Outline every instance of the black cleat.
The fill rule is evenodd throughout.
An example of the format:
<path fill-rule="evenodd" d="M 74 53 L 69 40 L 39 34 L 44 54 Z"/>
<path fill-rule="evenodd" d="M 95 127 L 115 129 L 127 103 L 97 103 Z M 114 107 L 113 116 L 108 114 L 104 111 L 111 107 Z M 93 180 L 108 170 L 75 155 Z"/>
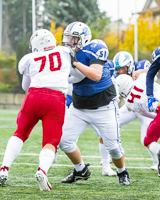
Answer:
<path fill-rule="evenodd" d="M 158 175 L 160 178 L 160 149 L 157 155 L 158 159 Z"/>
<path fill-rule="evenodd" d="M 117 175 L 119 178 L 119 184 L 122 185 L 130 185 L 131 184 L 129 175 L 127 169 L 125 169 L 122 173 L 118 173 L 117 171 Z"/>
<path fill-rule="evenodd" d="M 91 173 L 89 169 L 88 170 L 88 166 L 91 164 L 86 164 L 84 169 L 83 170 L 78 172 L 74 169 L 74 170 L 71 174 L 61 181 L 63 183 L 71 183 L 75 182 L 79 180 L 86 180 L 91 177 Z"/>

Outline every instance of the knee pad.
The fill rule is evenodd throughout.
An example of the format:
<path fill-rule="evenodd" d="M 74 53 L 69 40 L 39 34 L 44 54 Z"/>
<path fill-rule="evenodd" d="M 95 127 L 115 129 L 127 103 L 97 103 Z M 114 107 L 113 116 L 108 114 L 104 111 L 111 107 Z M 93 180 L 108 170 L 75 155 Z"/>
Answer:
<path fill-rule="evenodd" d="M 109 150 L 109 154 L 110 153 L 112 158 L 117 160 L 118 159 L 119 159 L 123 156 L 124 152 L 123 148 L 120 149 L 118 146 L 116 149 Z"/>
<path fill-rule="evenodd" d="M 67 141 L 67 142 L 62 140 L 61 140 L 59 144 L 60 149 L 65 152 L 68 153 L 74 152 L 76 150 L 77 146 L 75 142 L 73 141 L 69 141 L 71 142 Z"/>

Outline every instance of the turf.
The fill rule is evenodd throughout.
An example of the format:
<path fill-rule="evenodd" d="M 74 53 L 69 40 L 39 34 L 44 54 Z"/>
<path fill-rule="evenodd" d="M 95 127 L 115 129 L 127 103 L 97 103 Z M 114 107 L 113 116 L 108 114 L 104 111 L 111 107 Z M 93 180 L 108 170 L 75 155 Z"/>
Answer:
<path fill-rule="evenodd" d="M 39 159 L 38 155 L 41 149 L 41 143 L 42 135 L 41 122 L 38 123 L 33 130 L 29 138 L 24 144 L 21 153 L 14 161 L 10 168 L 8 181 L 8 185 L 5 187 L 0 187 L 0 199 L 17 199 L 15 200 L 24 199 L 22 200 L 28 199 L 67 200 L 65 199 L 72 200 L 86 200 L 90 199 L 97 200 L 109 199 L 118 200 L 128 200 L 145 199 L 152 200 L 160 199 L 160 189 L 159 185 L 160 181 L 156 171 L 148 169 L 152 164 L 151 158 L 147 150 L 140 142 L 140 124 L 138 120 L 136 120 L 122 127 L 121 132 L 122 145 L 125 151 L 125 157 L 126 155 L 125 163 L 131 178 L 131 186 L 120 186 L 117 177 L 102 176 L 102 168 L 100 164 L 101 159 L 100 157 L 97 134 L 89 127 L 80 137 L 78 141 L 78 145 L 81 151 L 82 156 L 85 163 L 90 163 L 90 170 L 92 174 L 91 178 L 86 181 L 78 181 L 73 184 L 62 184 L 61 180 L 69 174 L 73 169 L 72 164 L 62 151 L 59 151 L 57 162 L 51 167 L 47 175 L 52 187 L 52 191 L 48 192 L 43 192 L 39 191 L 39 188 L 34 176 L 38 166 Z M 10 137 L 14 132 L 16 128 L 16 117 L 19 110 L 0 110 L 0 134 L 1 138 L 0 143 L 0 163 L 2 163 L 6 145 Z M 112 163 L 112 169 L 116 170 Z"/>

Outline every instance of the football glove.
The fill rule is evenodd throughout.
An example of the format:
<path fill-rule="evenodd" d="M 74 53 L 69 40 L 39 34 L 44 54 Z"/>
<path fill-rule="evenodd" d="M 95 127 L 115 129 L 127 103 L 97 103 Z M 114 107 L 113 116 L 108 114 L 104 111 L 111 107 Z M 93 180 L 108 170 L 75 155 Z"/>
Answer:
<path fill-rule="evenodd" d="M 74 60 L 76 62 L 78 62 L 76 58 L 76 53 L 70 46 L 69 48 L 70 49 L 71 63 L 73 68 L 76 68 L 75 64 L 74 66 L 73 64 Z"/>
<path fill-rule="evenodd" d="M 151 112 L 155 112 L 155 111 L 157 108 L 157 106 L 159 102 L 158 98 L 157 100 L 153 95 L 149 95 L 151 96 L 148 96 L 148 110 Z"/>

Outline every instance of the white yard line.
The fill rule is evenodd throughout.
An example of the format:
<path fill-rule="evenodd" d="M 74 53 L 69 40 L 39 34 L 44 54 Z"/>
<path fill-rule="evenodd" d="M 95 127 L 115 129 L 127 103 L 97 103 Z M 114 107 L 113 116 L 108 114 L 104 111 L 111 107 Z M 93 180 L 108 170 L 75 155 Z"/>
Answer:
<path fill-rule="evenodd" d="M 125 157 L 125 160 L 152 160 L 152 158 L 129 158 Z M 24 155 L 27 156 L 25 155 L 30 156 L 39 156 L 39 154 L 35 153 L 20 153 L 19 156 L 22 156 Z M 83 158 L 101 158 L 101 156 L 84 156 L 82 155 Z M 65 155 L 58 155 L 58 157 L 68 157 Z M 4 153 L 0 153 L 0 155 L 4 155 Z"/>
<path fill-rule="evenodd" d="M 38 162 L 37 164 L 35 163 L 11 163 L 14 165 L 25 165 L 34 166 L 38 166 Z M 53 167 L 73 167 L 73 165 L 59 164 L 52 164 Z M 128 168 L 133 169 L 150 169 L 150 167 L 128 167 L 127 165 L 127 170 Z M 88 167 L 93 168 L 102 168 L 102 166 L 100 165 L 98 166 L 92 165 Z M 112 168 L 117 168 L 114 166 L 112 166 Z M 0 162 L 1 165 L 3 163 L 1 162 Z"/>

